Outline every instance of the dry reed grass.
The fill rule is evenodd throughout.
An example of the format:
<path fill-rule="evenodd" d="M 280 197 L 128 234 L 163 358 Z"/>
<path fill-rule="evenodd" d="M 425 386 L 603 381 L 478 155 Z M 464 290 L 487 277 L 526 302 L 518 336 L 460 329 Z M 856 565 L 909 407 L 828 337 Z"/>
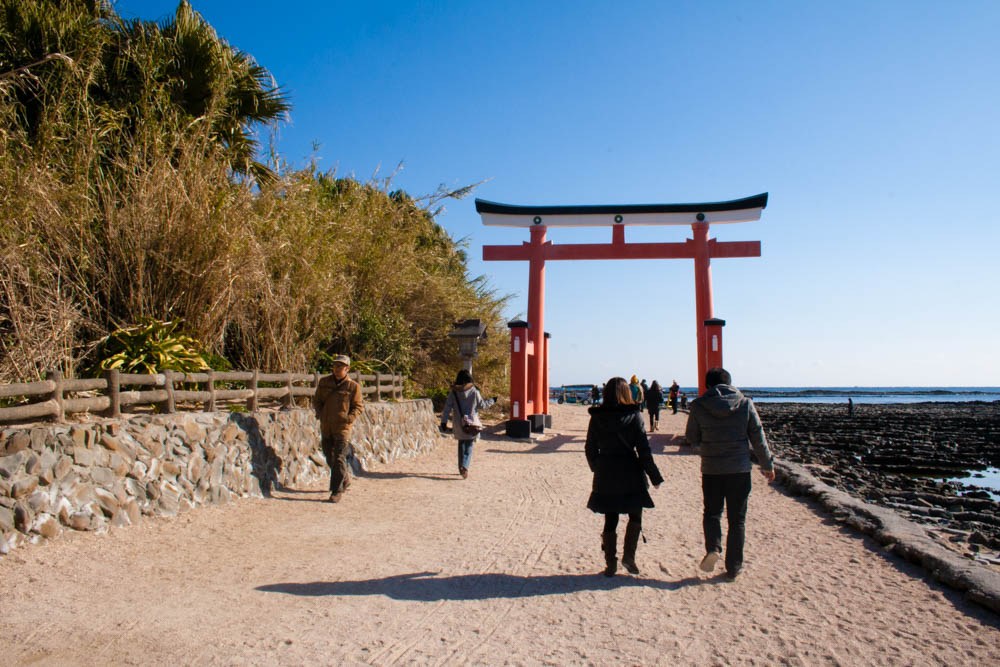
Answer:
<path fill-rule="evenodd" d="M 235 53 L 183 2 L 172 26 L 119 22 L 106 3 L 0 0 L 4 17 L 0 87 L 0 381 L 31 381 L 56 367 L 71 377 L 96 366 L 96 343 L 113 330 L 149 319 L 184 321 L 184 332 L 236 367 L 274 370 L 320 368 L 325 354 L 346 352 L 372 366 L 410 376 L 415 391 L 447 385 L 458 365 L 457 348 L 447 334 L 455 320 L 479 317 L 493 331 L 477 363 L 479 380 L 499 391 L 505 368 L 504 298 L 496 295 L 483 278 L 468 277 L 464 241 L 455 241 L 433 220 L 440 197 L 469 192 L 437 193 L 419 202 L 400 192 L 390 193 L 391 178 L 364 183 L 311 169 L 249 167 L 250 128 L 286 109 L 280 90 L 263 86 L 267 75 L 247 55 Z M 182 47 L 210 57 L 211 72 L 197 70 L 163 83 L 164 71 L 175 77 L 184 73 Z M 238 90 L 251 90 L 264 107 L 240 110 Z M 183 98 L 184 87 L 212 94 L 206 103 Z M 274 174 L 256 182 L 242 173 Z"/>

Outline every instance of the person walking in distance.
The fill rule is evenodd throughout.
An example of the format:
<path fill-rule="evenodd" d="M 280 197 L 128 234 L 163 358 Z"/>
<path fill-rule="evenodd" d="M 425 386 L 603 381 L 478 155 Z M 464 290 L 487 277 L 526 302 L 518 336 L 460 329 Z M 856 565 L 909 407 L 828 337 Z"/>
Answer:
<path fill-rule="evenodd" d="M 468 477 L 474 443 L 479 437 L 482 426 L 477 412 L 492 405 L 496 399 L 484 399 L 475 385 L 470 371 L 463 369 L 457 373 L 455 382 L 445 404 L 441 417 L 440 430 L 446 432 L 449 415 L 452 415 L 453 426 L 452 431 L 458 443 L 458 465 L 459 473 L 464 480 Z"/>
<path fill-rule="evenodd" d="M 640 411 L 644 403 L 644 395 L 642 387 L 639 383 L 638 376 L 632 375 L 629 386 L 633 403 L 639 406 Z"/>
<path fill-rule="evenodd" d="M 645 398 L 647 410 L 649 414 L 650 428 L 650 432 L 656 432 L 659 419 L 660 407 L 663 400 L 663 395 L 661 387 L 657 380 L 654 380 L 646 393 Z"/>
<path fill-rule="evenodd" d="M 722 553 L 721 515 L 725 506 L 728 526 L 725 554 L 726 577 L 734 580 L 742 570 L 744 558 L 745 523 L 751 486 L 751 446 L 756 455 L 763 476 L 769 481 L 775 480 L 774 463 L 760 419 L 752 401 L 733 386 L 730 373 L 723 368 L 712 368 L 706 374 L 706 392 L 691 402 L 685 435 L 689 445 L 700 447 L 703 499 L 703 526 L 706 554 L 699 565 L 704 572 L 713 571 Z"/>
<path fill-rule="evenodd" d="M 673 380 L 672 384 L 669 388 L 668 394 L 669 402 L 671 406 L 673 415 L 678 413 L 678 402 L 679 386 L 676 380 Z"/>
<path fill-rule="evenodd" d="M 338 503 L 351 483 L 349 467 L 347 461 L 350 445 L 350 434 L 353 423 L 363 411 L 362 393 L 359 384 L 347 377 L 351 362 L 350 357 L 343 355 L 336 355 L 333 360 L 332 373 L 320 379 L 313 398 L 313 407 L 321 427 L 321 445 L 324 456 L 330 468 L 330 494 L 328 501 L 332 503 Z"/>
<path fill-rule="evenodd" d="M 652 457 L 639 405 L 633 401 L 629 385 L 623 377 L 613 377 L 605 385 L 602 405 L 589 408 L 590 418 L 585 445 L 586 460 L 593 475 L 592 490 L 586 506 L 592 511 L 606 515 L 601 540 L 606 565 L 603 575 L 613 577 L 617 570 L 617 528 L 620 514 L 627 514 L 629 518 L 625 533 L 622 565 L 632 574 L 639 574 L 635 557 L 642 526 L 642 509 L 655 507 L 648 491 L 647 476 L 656 488 L 664 481 Z"/>

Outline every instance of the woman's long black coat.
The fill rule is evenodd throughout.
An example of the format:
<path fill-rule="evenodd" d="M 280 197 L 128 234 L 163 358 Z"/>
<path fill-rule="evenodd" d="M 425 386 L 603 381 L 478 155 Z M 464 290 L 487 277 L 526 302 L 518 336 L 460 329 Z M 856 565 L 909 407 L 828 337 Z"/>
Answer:
<path fill-rule="evenodd" d="M 597 406 L 588 409 L 591 417 L 586 440 L 585 451 L 589 467 L 594 474 L 592 492 L 586 506 L 593 511 L 606 514 L 612 513 L 623 514 L 655 506 L 648 492 L 647 475 L 654 485 L 662 483 L 663 479 L 653 460 L 638 404 L 609 407 Z"/>

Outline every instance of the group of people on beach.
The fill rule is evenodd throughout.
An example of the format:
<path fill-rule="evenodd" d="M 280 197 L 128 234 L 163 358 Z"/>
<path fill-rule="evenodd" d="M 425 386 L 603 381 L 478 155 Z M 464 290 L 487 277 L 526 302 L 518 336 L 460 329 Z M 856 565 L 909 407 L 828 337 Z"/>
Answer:
<path fill-rule="evenodd" d="M 725 577 L 735 579 L 741 572 L 744 559 L 745 523 L 751 486 L 751 450 L 755 455 L 763 476 L 770 482 L 775 479 L 774 460 L 753 401 L 732 384 L 731 374 L 723 368 L 711 368 L 705 375 L 706 392 L 691 402 L 685 433 L 686 444 L 697 447 L 701 458 L 705 554 L 700 563 L 701 570 L 712 573 L 724 553 Z M 634 375 L 630 381 L 614 376 L 603 385 L 603 402 L 589 408 L 590 419 L 585 444 L 585 457 L 594 479 L 586 507 L 605 516 L 601 537 L 605 576 L 615 576 L 618 567 L 617 530 L 621 514 L 627 515 L 621 564 L 631 575 L 640 574 L 635 558 L 642 529 L 642 509 L 655 507 L 648 490 L 650 481 L 656 489 L 665 481 L 652 456 L 642 414 L 644 405 L 649 413 L 651 432 L 657 429 L 662 392 L 658 382 L 644 388 Z M 351 483 L 347 459 L 351 426 L 363 408 L 360 386 L 348 377 L 350 358 L 342 354 L 334 358 L 333 372 L 319 381 L 312 405 L 321 424 L 322 450 L 331 470 L 329 502 L 338 502 Z M 445 431 L 450 417 L 457 444 L 459 476 L 468 478 L 474 444 L 482 428 L 477 414 L 496 400 L 484 398 L 474 383 L 470 370 L 459 370 L 441 416 L 440 430 Z M 676 414 L 679 387 L 675 381 L 669 390 Z M 728 518 L 724 551 L 721 521 L 723 510 Z"/>
<path fill-rule="evenodd" d="M 665 401 L 663 389 L 657 380 L 653 380 L 652 385 L 647 385 L 646 379 L 639 380 L 637 375 L 632 375 L 628 385 L 634 403 L 640 406 L 640 410 L 645 409 L 649 416 L 649 432 L 657 431 L 661 406 L 665 405 L 673 414 L 677 414 L 679 408 L 687 410 L 687 396 L 680 391 L 679 385 L 675 379 L 668 390 Z M 595 384 L 595 404 L 600 393 Z"/>

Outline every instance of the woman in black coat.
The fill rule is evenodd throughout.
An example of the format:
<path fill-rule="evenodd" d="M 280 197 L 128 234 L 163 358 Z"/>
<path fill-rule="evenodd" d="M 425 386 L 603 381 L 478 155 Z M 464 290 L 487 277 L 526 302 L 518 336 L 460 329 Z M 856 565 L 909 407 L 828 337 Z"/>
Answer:
<path fill-rule="evenodd" d="M 650 432 L 655 432 L 659 421 L 660 407 L 663 401 L 663 396 L 662 389 L 658 381 L 654 380 L 650 388 L 645 395 L 646 406 L 649 415 L 650 427 Z"/>
<path fill-rule="evenodd" d="M 631 391 L 626 379 L 614 376 L 605 386 L 603 405 L 589 408 L 591 417 L 585 447 L 587 463 L 594 474 L 592 492 L 586 506 L 596 513 L 606 514 L 601 543 L 606 563 L 605 576 L 613 576 L 617 570 L 616 532 L 620 514 L 628 514 L 629 518 L 625 533 L 622 565 L 632 574 L 640 573 L 634 560 L 641 529 L 642 509 L 654 507 L 648 488 L 647 476 L 656 488 L 664 481 L 652 458 L 639 405 L 633 402 Z"/>

